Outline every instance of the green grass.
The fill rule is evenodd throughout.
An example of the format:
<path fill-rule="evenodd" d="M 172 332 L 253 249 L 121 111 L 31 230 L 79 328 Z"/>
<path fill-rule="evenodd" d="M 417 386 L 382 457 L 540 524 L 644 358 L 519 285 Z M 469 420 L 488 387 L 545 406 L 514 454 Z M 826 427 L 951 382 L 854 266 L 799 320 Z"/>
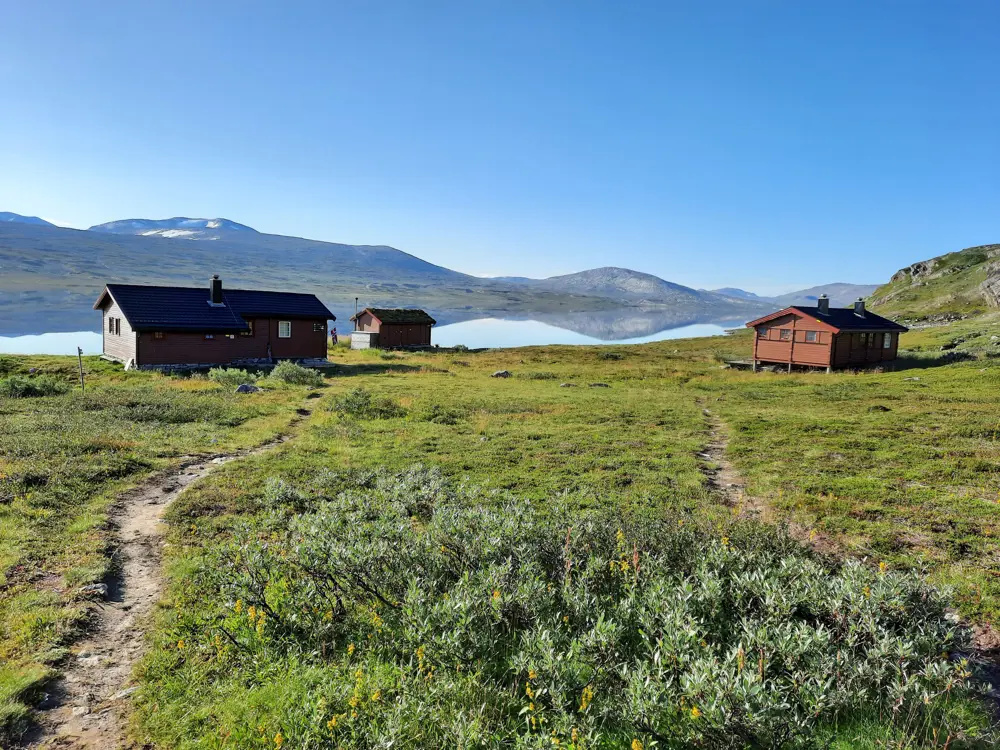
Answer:
<path fill-rule="evenodd" d="M 168 466 L 184 455 L 219 453 L 263 442 L 284 428 L 302 396 L 286 390 L 240 398 L 203 379 L 177 380 L 146 373 L 124 373 L 96 358 L 86 358 L 87 390 L 82 394 L 77 383 L 76 360 L 56 357 L 8 358 L 1 364 L 16 377 L 34 381 L 26 372 L 33 367 L 71 391 L 61 395 L 27 398 L 0 398 L 0 665 L 0 738 L 12 736 L 25 727 L 26 703 L 33 700 L 41 683 L 54 673 L 86 616 L 88 604 L 78 594 L 80 587 L 105 577 L 109 566 L 108 506 L 116 494 L 157 469 Z"/>
<path fill-rule="evenodd" d="M 289 719 L 286 747 L 310 747 L 292 716 L 309 717 L 331 676 L 323 654 L 267 650 L 227 672 L 201 650 L 227 605 L 217 584 L 203 579 L 203 562 L 223 548 L 245 521 L 261 532 L 282 534 L 264 523 L 276 507 L 315 511 L 316 486 L 370 473 L 395 476 L 418 463 L 438 469 L 448 486 L 474 488 L 485 510 L 498 498 L 514 496 L 542 518 L 568 502 L 575 513 L 610 512 L 683 516 L 716 538 L 733 522 L 733 511 L 708 490 L 700 454 L 708 439 L 707 407 L 724 420 L 730 439 L 729 457 L 775 514 L 830 538 L 873 570 L 883 561 L 890 573 L 925 570 L 937 584 L 955 584 L 958 610 L 976 622 L 992 623 L 1000 610 L 998 556 L 1000 361 L 990 358 L 993 332 L 964 321 L 949 329 L 925 329 L 904 335 L 903 346 L 917 351 L 898 372 L 875 374 L 752 374 L 723 369 L 720 361 L 747 355 L 749 337 L 676 341 L 630 347 L 545 347 L 483 352 L 382 353 L 334 348 L 330 358 L 338 365 L 295 439 L 264 454 L 226 465 L 184 493 L 171 508 L 170 585 L 142 674 L 143 692 L 134 730 L 138 739 L 163 747 L 274 746 L 274 733 Z M 18 521 L 0 541 L 6 576 L 24 559 L 31 574 L 0 594 L 22 602 L 1 611 L 0 648 L 11 649 L 30 684 L 17 688 L 26 678 L 0 672 L 0 700 L 17 712 L 24 696 L 71 638 L 80 613 L 71 588 L 101 575 L 105 568 L 103 519 L 112 492 L 184 452 L 210 452 L 220 445 L 257 443 L 286 420 L 301 389 L 280 390 L 243 400 L 207 381 L 120 373 L 96 362 L 92 398 L 107 406 L 74 422 L 84 400 L 78 392 L 50 398 L 0 401 L 0 428 L 50 437 L 0 440 L 0 470 L 38 466 L 50 479 L 39 492 L 70 483 L 57 513 L 28 517 L 20 499 Z M 986 722 L 977 706 L 958 696 L 951 704 L 903 722 L 890 713 L 851 711 L 814 727 L 836 747 L 934 746 L 933 730 L 958 725 L 974 737 Z M 949 335 L 982 358 L 941 366 L 937 356 Z M 60 367 L 68 382 L 70 361 L 37 357 L 16 367 Z M 495 705 L 483 683 L 461 682 L 461 690 Z M 86 451 L 84 445 L 113 436 L 128 446 Z M 388 678 L 399 675 L 399 655 L 377 660 Z M 44 623 L 38 627 L 16 624 L 24 608 Z M 193 639 L 199 649 L 178 654 L 177 641 Z M 267 405 L 266 414 L 242 415 L 247 404 Z M 46 582 L 50 567 L 60 581 L 53 592 Z M 488 377 L 501 368 L 514 373 L 508 380 Z M 64 453 L 75 483 L 62 477 Z M 959 735 L 949 747 L 976 743 Z M 184 422 L 194 414 L 206 414 L 205 421 Z"/>

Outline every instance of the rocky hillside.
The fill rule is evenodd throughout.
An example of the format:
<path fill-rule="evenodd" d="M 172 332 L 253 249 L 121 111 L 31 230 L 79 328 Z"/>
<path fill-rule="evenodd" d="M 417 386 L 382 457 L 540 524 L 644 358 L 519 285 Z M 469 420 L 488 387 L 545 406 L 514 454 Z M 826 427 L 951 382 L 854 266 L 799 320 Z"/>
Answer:
<path fill-rule="evenodd" d="M 871 297 L 871 306 L 881 314 L 905 321 L 943 321 L 970 317 L 1000 306 L 1000 243 L 969 248 L 915 263 L 896 272 L 888 283 L 877 289 Z"/>

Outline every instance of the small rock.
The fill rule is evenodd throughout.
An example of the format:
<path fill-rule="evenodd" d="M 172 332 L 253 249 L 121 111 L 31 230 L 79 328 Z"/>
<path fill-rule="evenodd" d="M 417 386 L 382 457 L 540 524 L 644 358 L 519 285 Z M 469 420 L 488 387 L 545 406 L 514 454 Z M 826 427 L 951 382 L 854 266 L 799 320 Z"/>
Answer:
<path fill-rule="evenodd" d="M 888 412 L 892 410 L 890 408 L 883 405 L 873 405 L 868 407 L 867 411 L 871 413 L 874 412 Z"/>
<path fill-rule="evenodd" d="M 238 386 L 235 391 L 237 393 L 257 393 L 262 391 L 262 389 L 255 385 L 245 383 Z"/>
<path fill-rule="evenodd" d="M 488 440 L 488 438 L 484 436 L 480 438 L 480 442 L 487 442 Z"/>
<path fill-rule="evenodd" d="M 134 686 L 122 690 L 115 694 L 112 699 L 115 700 L 120 700 L 130 696 L 139 690 L 138 686 Z"/>
<path fill-rule="evenodd" d="M 1000 336 L 996 335 L 992 335 L 990 338 L 991 342 L 992 341 L 1000 340 Z"/>
<path fill-rule="evenodd" d="M 594 388 L 598 387 L 603 388 L 610 388 L 610 385 L 605 383 L 592 383 L 588 386 Z"/>
<path fill-rule="evenodd" d="M 83 586 L 80 590 L 80 594 L 86 596 L 91 597 L 106 598 L 108 593 L 108 586 L 103 583 L 96 583 Z"/>
<path fill-rule="evenodd" d="M 511 377 L 511 373 L 506 370 L 498 370 L 491 375 L 491 377 L 496 378 L 507 378 Z"/>
<path fill-rule="evenodd" d="M 918 377 L 907 377 L 902 380 L 906 381 L 918 381 L 921 379 Z"/>
<path fill-rule="evenodd" d="M 957 623 L 961 620 L 958 614 L 953 612 L 947 612 L 944 616 L 945 620 L 952 623 Z"/>
<path fill-rule="evenodd" d="M 565 388 L 572 387 L 576 387 L 576 384 L 570 383 L 561 383 L 558 387 Z"/>
<path fill-rule="evenodd" d="M 37 372 L 37 368 L 29 368 L 28 373 L 30 374 L 34 374 Z"/>
<path fill-rule="evenodd" d="M 77 706 L 72 708 L 72 715 L 78 717 L 87 715 L 91 713 L 90 707 L 86 706 Z"/>

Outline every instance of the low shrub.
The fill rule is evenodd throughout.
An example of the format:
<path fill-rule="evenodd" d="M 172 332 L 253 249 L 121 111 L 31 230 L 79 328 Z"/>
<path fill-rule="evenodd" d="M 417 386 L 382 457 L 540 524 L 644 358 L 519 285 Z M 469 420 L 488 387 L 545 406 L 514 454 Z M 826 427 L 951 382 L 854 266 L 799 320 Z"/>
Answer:
<path fill-rule="evenodd" d="M 598 353 L 598 359 L 616 361 L 624 359 L 624 355 L 618 352 L 608 351 L 603 351 Z"/>
<path fill-rule="evenodd" d="M 324 384 L 323 374 L 316 370 L 302 366 L 289 360 L 281 361 L 271 372 L 268 378 L 289 384 L 296 385 L 319 386 Z"/>
<path fill-rule="evenodd" d="M 529 372 L 519 373 L 517 377 L 530 380 L 553 380 L 558 379 L 558 375 L 552 372 L 538 371 L 527 371 Z"/>
<path fill-rule="evenodd" d="M 67 383 L 54 377 L 47 375 L 29 376 L 13 375 L 0 380 L 0 397 L 13 398 L 26 398 L 50 396 L 66 393 L 69 389 Z"/>
<path fill-rule="evenodd" d="M 257 382 L 259 375 L 242 369 L 230 368 L 212 368 L 208 373 L 208 378 L 213 381 L 224 387 L 231 388 L 235 388 L 242 384 L 253 384 Z"/>
<path fill-rule="evenodd" d="M 450 485 L 438 472 L 415 468 L 405 473 L 363 476 L 352 486 L 324 480 L 337 494 L 316 499 L 309 513 L 299 514 L 297 494 L 269 489 L 271 515 L 234 533 L 233 542 L 211 553 L 193 578 L 201 602 L 219 602 L 215 608 L 177 606 L 184 614 L 164 640 L 184 646 L 163 670 L 194 664 L 198 675 L 242 685 L 257 684 L 262 674 L 279 675 L 286 688 L 280 704 L 269 704 L 267 735 L 278 731 L 289 746 L 542 748 L 820 747 L 832 727 L 864 719 L 899 726 L 902 732 L 971 737 L 950 708 L 969 694 L 969 665 L 948 655 L 966 645 L 966 634 L 946 617 L 947 597 L 916 575 L 819 559 L 769 526 L 735 519 L 723 528 L 702 526 L 690 518 L 606 509 L 580 510 L 562 497 L 544 508 L 472 487 Z M 258 720 L 252 708 L 222 728 L 235 744 L 251 745 Z M 272 693 L 262 685 L 258 702 Z"/>
<path fill-rule="evenodd" d="M 460 409 L 450 407 L 446 407 L 439 404 L 433 404 L 425 410 L 420 413 L 418 417 L 420 420 L 437 424 L 452 425 L 456 424 L 467 416 L 467 411 Z"/>
<path fill-rule="evenodd" d="M 452 351 L 457 352 L 466 352 L 470 351 L 469 347 L 463 344 L 457 344 L 451 347 Z"/>
<path fill-rule="evenodd" d="M 363 387 L 358 387 L 341 396 L 336 397 L 333 401 L 330 410 L 345 416 L 358 419 L 388 419 L 406 416 L 406 409 L 388 398 L 376 397 Z"/>

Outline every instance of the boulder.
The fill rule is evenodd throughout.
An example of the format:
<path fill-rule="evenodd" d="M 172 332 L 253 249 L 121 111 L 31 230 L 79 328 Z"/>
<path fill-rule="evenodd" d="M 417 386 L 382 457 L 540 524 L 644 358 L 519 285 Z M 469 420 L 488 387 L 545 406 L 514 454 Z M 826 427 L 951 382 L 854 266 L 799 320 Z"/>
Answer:
<path fill-rule="evenodd" d="M 96 583 L 84 586 L 80 589 L 80 593 L 84 596 L 91 597 L 95 597 L 103 599 L 107 597 L 109 590 L 107 584 L 101 583 Z"/>
<path fill-rule="evenodd" d="M 589 384 L 589 387 L 594 388 L 610 388 L 610 384 L 603 383 L 597 382 L 599 383 L 593 383 Z"/>
<path fill-rule="evenodd" d="M 509 371 L 505 370 L 498 370 L 491 375 L 491 377 L 496 378 L 509 378 L 513 375 Z"/>
<path fill-rule="evenodd" d="M 262 391 L 263 389 L 257 386 L 252 384 L 247 384 L 245 383 L 238 386 L 235 391 L 237 393 L 257 393 Z"/>
<path fill-rule="evenodd" d="M 871 413 L 872 412 L 888 412 L 892 410 L 890 408 L 883 405 L 873 405 L 868 407 L 867 411 Z"/>
<path fill-rule="evenodd" d="M 563 388 L 576 387 L 576 384 L 566 382 L 559 384 L 559 387 Z"/>

